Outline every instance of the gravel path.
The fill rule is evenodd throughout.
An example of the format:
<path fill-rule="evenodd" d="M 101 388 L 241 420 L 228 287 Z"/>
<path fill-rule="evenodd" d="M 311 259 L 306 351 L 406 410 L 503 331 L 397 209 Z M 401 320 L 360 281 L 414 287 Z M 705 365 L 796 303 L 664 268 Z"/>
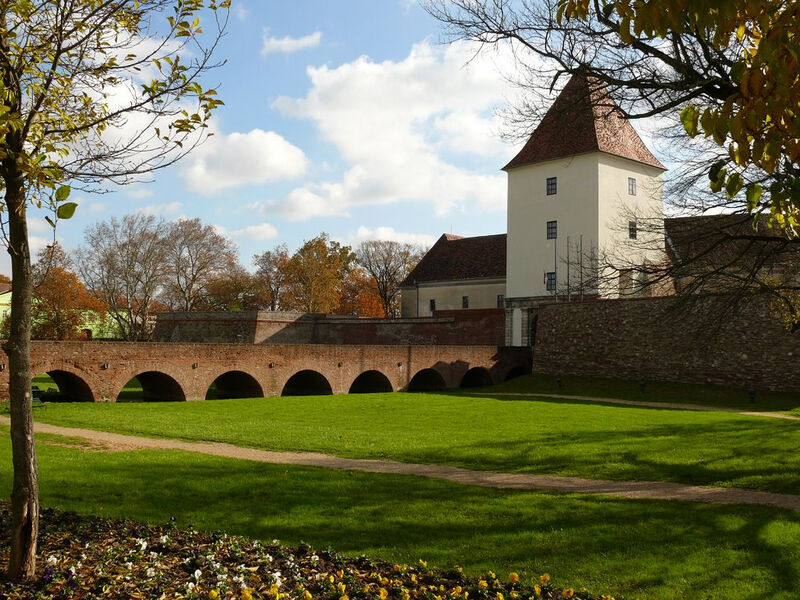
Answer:
<path fill-rule="evenodd" d="M 108 449 L 121 450 L 155 449 L 164 450 L 180 450 L 216 456 L 276 464 L 286 464 L 375 473 L 413 475 L 484 487 L 610 495 L 628 498 L 690 501 L 720 504 L 745 504 L 766 505 L 800 511 L 800 495 L 784 494 L 733 488 L 705 487 L 665 482 L 595 480 L 587 478 L 477 471 L 448 466 L 420 464 L 381 460 L 342 458 L 320 453 L 298 452 L 276 452 L 246 448 L 224 443 L 190 442 L 171 439 L 157 439 L 84 429 L 64 427 L 41 423 L 35 423 L 35 432 L 82 438 Z M 9 425 L 8 417 L 0 417 L 0 423 Z"/>
<path fill-rule="evenodd" d="M 490 397 L 501 396 L 563 399 L 610 404 L 634 406 L 671 409 L 695 411 L 709 411 L 724 412 L 744 415 L 798 421 L 800 417 L 779 412 L 749 411 L 731 408 L 710 406 L 686 403 L 677 403 L 650 401 L 640 401 L 588 396 L 545 393 L 517 393 L 491 392 Z M 459 390 L 460 394 L 464 395 L 483 396 L 488 395 L 477 392 L 466 392 Z"/>

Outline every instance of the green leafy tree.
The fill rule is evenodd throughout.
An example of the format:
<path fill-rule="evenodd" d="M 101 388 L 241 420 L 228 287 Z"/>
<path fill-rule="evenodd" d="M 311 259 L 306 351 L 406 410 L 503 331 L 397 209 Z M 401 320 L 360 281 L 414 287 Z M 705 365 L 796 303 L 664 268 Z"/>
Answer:
<path fill-rule="evenodd" d="M 9 384 L 11 403 L 11 433 L 14 476 L 12 491 L 12 529 L 8 576 L 13 579 L 34 577 L 39 508 L 38 479 L 31 406 L 30 342 L 32 276 L 26 214 L 30 205 L 50 207 L 58 219 L 71 218 L 77 204 L 67 201 L 71 188 L 94 189 L 131 182 L 140 175 L 175 162 L 201 138 L 211 112 L 221 103 L 214 90 L 202 86 L 201 75 L 212 66 L 212 54 L 224 26 L 230 0 L 0 0 L 0 172 L 7 243 L 11 258 L 13 290 L 9 338 L 4 347 L 9 359 Z M 216 31 L 203 33 L 199 17 L 210 16 Z"/>

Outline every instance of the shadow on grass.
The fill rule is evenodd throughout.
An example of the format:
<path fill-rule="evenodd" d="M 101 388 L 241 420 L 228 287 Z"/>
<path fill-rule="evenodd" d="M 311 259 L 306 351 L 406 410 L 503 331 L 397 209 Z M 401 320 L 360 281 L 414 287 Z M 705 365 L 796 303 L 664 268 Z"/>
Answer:
<path fill-rule="evenodd" d="M 787 411 L 800 407 L 800 394 L 796 393 L 755 390 L 754 402 L 751 402 L 750 390 L 742 388 L 734 388 L 711 384 L 690 384 L 662 381 L 634 381 L 608 378 L 533 374 L 521 377 L 489 387 L 475 390 L 484 393 L 489 397 L 504 393 L 532 393 L 578 395 L 615 398 L 640 401 L 684 403 L 749 410 L 772 411 Z"/>
<path fill-rule="evenodd" d="M 703 598 L 794 597 L 800 592 L 797 567 L 800 560 L 800 514 L 760 507 L 729 507 L 677 502 L 631 501 L 585 496 L 484 489 L 404 476 L 383 476 L 251 463 L 176 452 L 96 453 L 42 445 L 40 455 L 43 504 L 88 514 L 129 517 L 152 522 L 163 522 L 173 515 L 180 525 L 193 524 L 202 530 L 220 530 L 270 540 L 276 537 L 292 545 L 304 540 L 313 546 L 414 564 L 420 557 L 444 568 L 458 563 L 471 572 L 492 569 L 501 574 L 514 569 L 528 578 L 549 571 L 559 584 L 624 594 L 627 598 Z M 0 473 L 10 473 L 9 461 L 2 461 Z"/>
<path fill-rule="evenodd" d="M 412 449 L 392 453 L 391 458 L 404 461 L 434 464 L 450 464 L 468 468 L 506 472 L 580 476 L 598 479 L 667 481 L 700 485 L 730 486 L 785 493 L 800 493 L 800 455 L 798 451 L 798 423 L 739 417 L 735 415 L 714 415 L 691 423 L 674 424 L 668 423 L 619 423 L 590 429 L 538 431 L 533 439 L 523 439 L 510 424 L 507 439 L 482 440 L 472 443 L 456 439 L 446 447 L 421 445 Z"/>

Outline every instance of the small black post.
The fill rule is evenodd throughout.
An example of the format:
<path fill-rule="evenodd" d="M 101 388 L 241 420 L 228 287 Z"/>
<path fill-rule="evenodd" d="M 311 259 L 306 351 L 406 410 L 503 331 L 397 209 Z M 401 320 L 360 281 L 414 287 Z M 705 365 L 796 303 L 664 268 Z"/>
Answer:
<path fill-rule="evenodd" d="M 646 381 L 642 380 L 644 381 L 640 381 L 639 388 L 640 386 L 640 393 L 643 394 L 646 392 Z"/>
<path fill-rule="evenodd" d="M 562 387 L 562 381 L 561 376 L 558 376 L 556 380 L 557 389 L 559 389 L 559 391 Z"/>
<path fill-rule="evenodd" d="M 752 388 L 750 388 L 749 390 L 748 388 L 749 402 L 753 405 L 756 401 L 756 390 Z"/>

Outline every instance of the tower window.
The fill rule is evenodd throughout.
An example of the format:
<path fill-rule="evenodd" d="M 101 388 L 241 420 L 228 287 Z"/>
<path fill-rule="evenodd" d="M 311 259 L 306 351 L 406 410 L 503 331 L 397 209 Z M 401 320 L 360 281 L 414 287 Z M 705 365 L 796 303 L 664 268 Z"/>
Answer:
<path fill-rule="evenodd" d="M 546 191 L 547 195 L 557 195 L 557 177 L 551 177 L 546 179 Z"/>
<path fill-rule="evenodd" d="M 637 182 L 635 178 L 629 177 L 628 180 L 628 194 L 634 196 L 638 195 L 637 194 Z"/>
<path fill-rule="evenodd" d="M 429 300 L 429 304 L 430 312 L 433 313 L 436 309 L 436 301 L 435 299 L 431 299 Z"/>
<path fill-rule="evenodd" d="M 462 309 L 468 309 L 469 307 L 469 296 L 462 296 Z"/>
<path fill-rule="evenodd" d="M 556 272 L 546 272 L 546 291 L 555 291 L 556 287 Z"/>
<path fill-rule="evenodd" d="M 629 222 L 629 239 L 637 239 L 638 232 L 637 227 L 637 222 L 634 220 L 630 221 Z"/>
<path fill-rule="evenodd" d="M 505 301 L 504 294 L 498 294 L 497 297 L 497 308 L 505 308 Z"/>
<path fill-rule="evenodd" d="M 557 239 L 557 221 L 553 220 L 554 221 L 547 221 L 546 232 L 546 239 Z"/>

